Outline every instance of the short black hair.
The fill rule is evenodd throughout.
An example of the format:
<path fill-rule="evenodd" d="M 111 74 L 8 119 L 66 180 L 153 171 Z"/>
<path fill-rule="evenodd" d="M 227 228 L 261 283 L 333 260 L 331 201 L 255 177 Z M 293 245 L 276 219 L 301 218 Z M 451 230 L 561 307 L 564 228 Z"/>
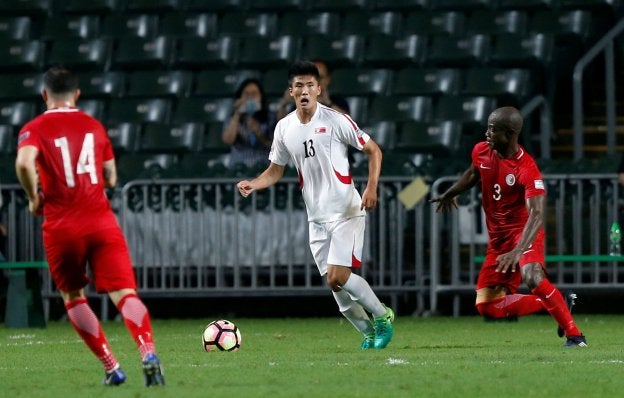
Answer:
<path fill-rule="evenodd" d="M 288 71 L 288 80 L 289 84 L 292 83 L 292 79 L 296 76 L 301 76 L 310 75 L 315 77 L 318 82 L 320 79 L 320 77 L 318 69 L 314 63 L 310 61 L 297 61 L 291 65 Z"/>
<path fill-rule="evenodd" d="M 46 71 L 44 75 L 44 85 L 49 92 L 53 94 L 65 94 L 75 92 L 79 87 L 79 82 L 77 76 L 73 74 L 70 70 L 62 66 L 53 66 Z"/>

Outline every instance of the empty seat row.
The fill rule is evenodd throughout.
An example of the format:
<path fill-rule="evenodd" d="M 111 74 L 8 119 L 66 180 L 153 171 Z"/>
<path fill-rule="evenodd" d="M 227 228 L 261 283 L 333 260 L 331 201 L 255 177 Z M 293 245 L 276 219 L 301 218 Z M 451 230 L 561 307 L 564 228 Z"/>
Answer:
<path fill-rule="evenodd" d="M 336 36 L 351 34 L 369 35 L 374 34 L 396 35 L 423 34 L 446 34 L 451 35 L 513 33 L 556 33 L 573 34 L 584 41 L 596 34 L 596 30 L 607 22 L 604 15 L 594 14 L 587 10 L 541 11 L 534 13 L 516 10 L 493 11 L 489 10 L 479 10 L 469 14 L 459 11 L 413 11 L 405 14 L 391 11 L 377 12 L 350 12 L 343 15 L 330 12 L 292 12 L 281 15 L 274 13 L 254 13 L 232 12 L 221 15 L 213 13 L 172 13 L 162 16 L 155 14 L 118 14 L 102 17 L 95 15 L 85 15 L 50 17 L 40 22 L 26 16 L 18 17 L 4 16 L 0 18 L 0 40 L 13 39 L 36 39 L 46 41 L 74 38 L 119 38 L 134 37 L 153 38 L 157 36 L 215 38 L 225 35 L 240 37 L 252 37 L 256 36 L 271 37 L 288 35 L 299 36 L 317 35 Z"/>
<path fill-rule="evenodd" d="M 72 14 L 96 13 L 101 14 L 144 12 L 164 13 L 177 10 L 221 12 L 229 10 L 268 11 L 282 12 L 292 10 L 331 10 L 336 11 L 371 10 L 376 11 L 421 9 L 450 10 L 501 9 L 515 8 L 532 9 L 545 9 L 582 7 L 593 10 L 600 9 L 616 10 L 622 5 L 613 0 L 396 0 L 390 1 L 382 0 L 192 0 L 64 0 L 58 3 L 54 0 L 0 0 L 0 13 L 5 14 L 27 15 Z"/>
<path fill-rule="evenodd" d="M 242 40 L 228 36 L 212 40 L 194 39 L 176 40 L 163 36 L 152 39 L 133 38 L 124 40 L 98 39 L 85 40 L 79 39 L 55 41 L 49 47 L 39 41 L 15 41 L 0 47 L 0 72 L 39 71 L 50 65 L 61 63 L 77 71 L 190 69 L 197 70 L 220 68 L 252 68 L 266 70 L 287 66 L 296 59 L 322 59 L 333 67 L 376 67 L 397 68 L 426 65 L 441 67 L 497 66 L 516 67 L 546 67 L 554 60 L 556 45 L 555 36 L 542 34 L 528 35 L 503 34 L 490 36 L 477 34 L 460 38 L 436 35 L 432 36 L 411 35 L 399 38 L 376 36 L 367 41 L 361 36 L 349 35 L 331 40 L 317 36 L 312 36 L 304 40 L 293 36 L 284 36 L 272 39 L 257 37 Z"/>

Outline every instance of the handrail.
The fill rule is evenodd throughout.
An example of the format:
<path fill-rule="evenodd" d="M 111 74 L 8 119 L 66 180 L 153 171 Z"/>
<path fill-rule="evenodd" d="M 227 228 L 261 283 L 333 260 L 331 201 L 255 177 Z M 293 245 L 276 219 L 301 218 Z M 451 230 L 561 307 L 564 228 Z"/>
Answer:
<path fill-rule="evenodd" d="M 522 115 L 525 119 L 540 106 L 540 158 L 545 159 L 551 159 L 551 140 L 553 135 L 551 109 L 548 102 L 543 95 L 536 95 L 523 106 L 520 111 Z"/>
<path fill-rule="evenodd" d="M 574 159 L 579 161 L 583 156 L 583 110 L 582 106 L 583 92 L 583 88 L 582 84 L 584 69 L 592 60 L 604 50 L 605 54 L 605 80 L 607 115 L 607 154 L 612 156 L 615 152 L 615 84 L 613 44 L 614 39 L 624 30 L 624 17 L 619 22 L 604 35 L 575 65 L 573 75 L 573 120 L 574 142 Z"/>

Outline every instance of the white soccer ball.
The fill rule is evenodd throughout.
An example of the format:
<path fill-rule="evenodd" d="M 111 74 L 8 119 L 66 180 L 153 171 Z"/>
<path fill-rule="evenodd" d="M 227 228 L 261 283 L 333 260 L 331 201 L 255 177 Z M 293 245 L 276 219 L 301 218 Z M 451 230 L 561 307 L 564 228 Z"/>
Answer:
<path fill-rule="evenodd" d="M 205 350 L 209 352 L 214 351 L 238 351 L 241 345 L 242 337 L 239 329 L 235 324 L 227 320 L 216 320 L 207 325 L 202 335 L 202 342 Z"/>

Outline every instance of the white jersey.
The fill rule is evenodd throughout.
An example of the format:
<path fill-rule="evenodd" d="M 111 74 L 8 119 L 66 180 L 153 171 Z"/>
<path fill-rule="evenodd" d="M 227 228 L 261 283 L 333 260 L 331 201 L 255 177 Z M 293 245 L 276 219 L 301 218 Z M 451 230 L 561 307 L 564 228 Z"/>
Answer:
<path fill-rule="evenodd" d="M 275 164 L 285 166 L 291 158 L 297 169 L 300 186 L 306 206 L 309 222 L 328 222 L 365 215 L 365 211 L 361 209 L 362 200 L 353 183 L 347 153 L 349 145 L 361 150 L 370 137 L 349 117 L 317 102 L 317 109 L 310 122 L 306 124 L 301 123 L 295 112 L 291 112 L 277 123 L 269 159 Z"/>

